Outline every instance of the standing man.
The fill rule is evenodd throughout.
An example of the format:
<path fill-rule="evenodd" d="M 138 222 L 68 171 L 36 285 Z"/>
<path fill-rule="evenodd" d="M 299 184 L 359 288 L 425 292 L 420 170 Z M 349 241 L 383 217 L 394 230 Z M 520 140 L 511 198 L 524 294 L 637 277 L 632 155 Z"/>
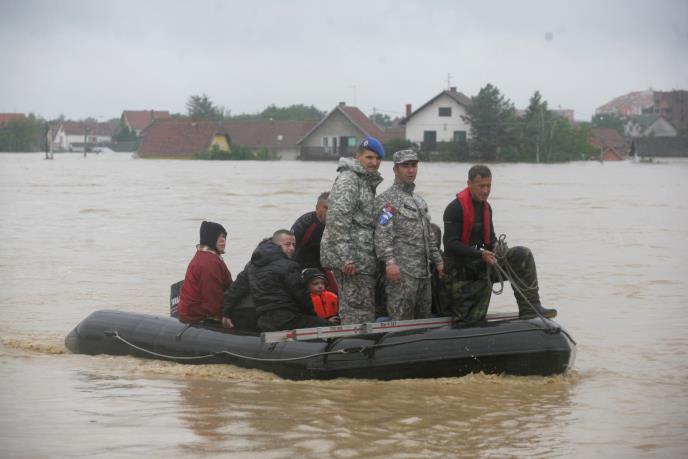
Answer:
<path fill-rule="evenodd" d="M 320 244 L 325 226 L 328 207 L 329 192 L 324 192 L 319 195 L 316 205 L 315 211 L 308 212 L 297 219 L 292 226 L 291 230 L 296 238 L 296 251 L 293 258 L 300 265 L 302 269 L 311 268 L 322 268 L 320 261 Z"/>
<path fill-rule="evenodd" d="M 378 171 L 381 161 L 384 156 L 384 149 L 380 141 L 372 137 L 367 137 L 362 141 L 354 158 L 341 158 L 338 169 L 339 174 L 334 183 L 330 195 L 327 222 L 321 243 L 321 265 L 333 271 L 337 282 L 340 305 L 340 315 L 342 324 L 370 322 L 375 319 L 375 278 L 377 271 L 373 240 L 374 226 L 374 201 L 376 189 L 383 179 Z"/>
<path fill-rule="evenodd" d="M 492 177 L 490 169 L 483 165 L 474 165 L 468 172 L 467 186 L 446 208 L 444 214 L 444 246 L 447 259 L 447 275 L 444 279 L 444 284 L 449 295 L 454 316 L 460 321 L 475 322 L 484 320 L 488 309 L 492 291 L 492 284 L 488 280 L 487 272 L 489 267 L 497 264 L 504 268 L 510 267 L 519 281 L 517 286 L 511 281 L 519 310 L 519 318 L 531 318 L 539 314 L 550 319 L 557 315 L 556 309 L 543 308 L 539 297 L 535 262 L 531 251 L 526 247 L 511 247 L 498 259 L 495 253 L 496 239 L 492 219 L 492 209 L 487 200 L 491 190 Z M 517 287 L 522 291 L 524 296 L 517 291 Z"/>
<path fill-rule="evenodd" d="M 430 217 L 427 205 L 423 198 L 414 192 L 418 166 L 418 156 L 414 150 L 402 150 L 393 154 L 395 180 L 394 184 L 375 199 L 378 215 L 374 237 L 377 259 L 385 265 L 385 288 L 387 303 L 387 313 L 392 320 L 405 320 L 431 317 L 432 294 L 431 289 L 431 262 L 435 267 L 440 277 L 444 276 L 444 265 L 434 233 L 430 227 Z"/>

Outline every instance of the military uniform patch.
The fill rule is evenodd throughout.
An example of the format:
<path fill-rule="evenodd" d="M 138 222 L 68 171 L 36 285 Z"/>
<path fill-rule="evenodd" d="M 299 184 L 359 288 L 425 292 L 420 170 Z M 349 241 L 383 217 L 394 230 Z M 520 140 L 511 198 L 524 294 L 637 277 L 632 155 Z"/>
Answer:
<path fill-rule="evenodd" d="M 379 224 L 384 225 L 388 223 L 395 215 L 397 211 L 391 204 L 390 202 L 386 202 L 379 216 Z"/>

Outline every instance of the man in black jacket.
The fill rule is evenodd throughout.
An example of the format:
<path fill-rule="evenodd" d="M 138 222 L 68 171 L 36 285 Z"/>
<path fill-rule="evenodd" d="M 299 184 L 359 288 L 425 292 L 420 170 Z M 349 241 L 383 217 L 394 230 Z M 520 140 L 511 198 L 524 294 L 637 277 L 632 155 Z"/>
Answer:
<path fill-rule="evenodd" d="M 472 322 L 484 320 L 489 304 L 493 286 L 488 280 L 487 273 L 491 266 L 498 265 L 517 278 L 512 283 L 521 318 L 531 318 L 539 315 L 553 319 L 557 314 L 556 310 L 542 307 L 539 296 L 535 261 L 529 248 L 520 246 L 509 248 L 498 257 L 495 251 L 497 244 L 492 218 L 492 209 L 487 200 L 491 190 L 492 177 L 490 169 L 483 165 L 475 165 L 469 170 L 467 185 L 446 208 L 444 214 L 444 247 L 447 260 L 445 268 L 446 276 L 442 280 L 454 316 L 461 321 Z"/>
<path fill-rule="evenodd" d="M 271 331 L 322 326 L 330 326 L 328 322 L 318 317 L 314 312 L 310 296 L 302 279 L 300 266 L 292 259 L 295 249 L 295 236 L 288 230 L 279 230 L 274 233 L 272 238 L 263 240 L 254 251 L 250 261 L 225 294 L 225 305 L 223 313 L 223 323 L 227 328 L 234 325 L 232 318 L 242 301 L 249 293 L 255 306 L 258 328 L 262 331 Z"/>
<path fill-rule="evenodd" d="M 315 210 L 307 213 L 298 218 L 294 223 L 291 228 L 296 240 L 296 250 L 293 259 L 300 264 L 302 269 L 309 268 L 317 268 L 323 270 L 320 261 L 320 244 L 325 226 L 328 204 L 329 192 L 323 192 L 318 197 Z"/>

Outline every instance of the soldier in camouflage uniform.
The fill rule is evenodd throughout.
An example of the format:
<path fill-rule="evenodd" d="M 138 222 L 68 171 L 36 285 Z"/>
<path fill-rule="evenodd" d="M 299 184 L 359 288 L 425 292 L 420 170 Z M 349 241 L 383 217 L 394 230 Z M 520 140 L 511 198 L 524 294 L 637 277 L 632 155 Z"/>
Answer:
<path fill-rule="evenodd" d="M 536 268 L 532 252 L 526 247 L 505 248 L 498 258 L 495 252 L 497 243 L 492 222 L 492 209 L 487 201 L 491 188 L 491 171 L 486 166 L 478 165 L 469 169 L 467 185 L 447 207 L 444 213 L 444 244 L 446 259 L 442 291 L 443 299 L 450 304 L 454 315 L 459 321 L 472 322 L 484 320 L 488 309 L 493 286 L 488 277 L 488 269 L 494 269 L 490 265 L 498 265 L 508 270 L 520 280 L 519 286 L 512 285 L 519 309 L 519 318 L 531 318 L 539 314 L 550 319 L 558 315 L 556 310 L 542 307 L 539 297 Z M 517 287 L 522 291 L 523 295 L 517 291 Z"/>
<path fill-rule="evenodd" d="M 378 260 L 385 265 L 385 289 L 388 315 L 393 320 L 404 320 L 430 317 L 432 297 L 430 264 L 434 264 L 440 277 L 444 274 L 443 262 L 434 233 L 430 227 L 430 217 L 427 204 L 414 190 L 418 166 L 418 155 L 412 150 L 404 150 L 393 153 L 395 180 L 393 185 L 377 197 L 375 201 L 378 214 L 375 232 L 375 249 Z"/>
<path fill-rule="evenodd" d="M 327 223 L 321 240 L 320 253 L 322 267 L 332 269 L 338 285 L 338 294 L 340 305 L 341 324 L 370 322 L 375 319 L 375 282 L 377 270 L 373 239 L 374 225 L 374 201 L 376 189 L 383 179 L 377 170 L 384 155 L 384 148 L 376 138 L 368 137 L 361 142 L 355 158 L 341 158 L 338 169 L 339 173 L 332 187 L 328 202 Z"/>

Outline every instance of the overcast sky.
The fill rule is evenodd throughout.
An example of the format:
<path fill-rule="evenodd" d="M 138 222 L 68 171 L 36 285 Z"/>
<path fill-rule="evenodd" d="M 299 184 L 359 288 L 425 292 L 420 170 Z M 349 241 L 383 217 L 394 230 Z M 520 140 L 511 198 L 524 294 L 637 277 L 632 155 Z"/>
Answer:
<path fill-rule="evenodd" d="M 369 114 L 375 109 L 393 117 L 402 115 L 406 102 L 418 107 L 450 85 L 471 97 L 490 82 L 519 108 L 525 107 L 534 91 L 539 90 L 552 108 L 573 108 L 577 119 L 590 119 L 595 108 L 629 91 L 688 89 L 688 0 L 576 1 L 353 1 L 229 1 L 215 0 L 173 1 L 68 1 L 0 0 L 0 112 L 32 112 L 50 119 L 62 114 L 71 119 L 118 117 L 124 109 L 156 109 L 183 113 L 188 96 L 203 93 L 234 114 L 259 112 L 271 103 L 280 106 L 302 103 L 328 111 L 343 100 Z"/>

